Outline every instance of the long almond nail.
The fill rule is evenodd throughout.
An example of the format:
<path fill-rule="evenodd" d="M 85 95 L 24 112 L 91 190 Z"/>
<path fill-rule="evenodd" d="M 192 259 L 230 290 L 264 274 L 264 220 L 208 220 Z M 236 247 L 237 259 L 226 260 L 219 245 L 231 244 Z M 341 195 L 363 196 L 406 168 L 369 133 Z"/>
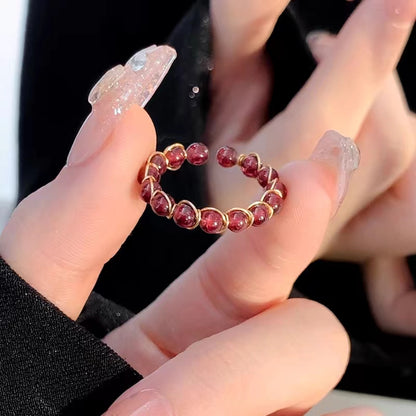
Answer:
<path fill-rule="evenodd" d="M 310 159 L 316 161 L 327 164 L 336 170 L 337 174 L 337 194 L 334 206 L 335 206 L 335 212 L 341 204 L 346 194 L 352 173 L 358 168 L 360 161 L 360 153 L 358 148 L 352 139 L 345 137 L 334 131 L 327 131 L 317 145 Z"/>
<path fill-rule="evenodd" d="M 176 56 L 176 51 L 168 46 L 158 46 L 154 45 L 137 53 L 129 59 L 125 66 L 119 65 L 107 71 L 90 92 L 88 99 L 92 107 L 92 111 L 78 133 L 68 157 L 67 162 L 68 166 L 80 164 L 96 154 L 104 145 L 115 125 L 122 116 L 134 103 L 144 107 L 153 95 L 166 75 Z"/>

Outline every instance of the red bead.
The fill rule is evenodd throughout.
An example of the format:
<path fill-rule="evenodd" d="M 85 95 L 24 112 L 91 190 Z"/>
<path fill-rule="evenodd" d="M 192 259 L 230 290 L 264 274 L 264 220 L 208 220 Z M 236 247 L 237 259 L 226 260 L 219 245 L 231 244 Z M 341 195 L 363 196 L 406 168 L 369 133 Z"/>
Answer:
<path fill-rule="evenodd" d="M 195 208 L 186 202 L 179 202 L 175 207 L 173 214 L 173 219 L 176 224 L 181 227 L 188 229 L 192 229 L 196 227 L 198 222 L 198 214 Z"/>
<path fill-rule="evenodd" d="M 284 199 L 286 199 L 287 195 L 287 189 L 285 185 L 281 182 L 275 181 L 273 181 L 267 185 L 265 189 L 268 190 L 269 190 L 273 189 L 281 192 L 283 200 Z"/>
<path fill-rule="evenodd" d="M 166 172 L 167 168 L 167 162 L 165 156 L 159 153 L 155 153 L 151 158 L 149 162 L 152 163 L 158 167 L 160 174 L 164 174 Z"/>
<path fill-rule="evenodd" d="M 159 182 L 161 176 L 158 168 L 152 165 L 148 165 L 147 167 L 145 176 L 150 176 L 154 178 L 156 182 Z"/>
<path fill-rule="evenodd" d="M 205 144 L 201 143 L 193 143 L 186 149 L 187 157 L 188 162 L 194 165 L 199 166 L 205 164 L 207 161 L 209 156 L 209 152 L 207 147 Z"/>
<path fill-rule="evenodd" d="M 161 187 L 159 183 L 151 180 L 152 179 L 147 179 L 142 183 L 141 195 L 143 199 L 146 203 L 149 203 L 153 192 L 157 190 L 161 190 Z"/>
<path fill-rule="evenodd" d="M 224 222 L 224 218 L 222 214 L 218 211 L 214 209 L 204 209 L 201 213 L 200 228 L 205 232 L 209 234 L 216 234 L 220 233 L 224 231 L 226 225 Z"/>
<path fill-rule="evenodd" d="M 275 179 L 278 180 L 279 176 L 277 171 L 273 168 L 270 166 L 266 166 L 259 170 L 258 174 L 257 179 L 259 183 L 262 187 L 265 187 L 271 182 Z"/>
<path fill-rule="evenodd" d="M 227 146 L 222 146 L 217 152 L 216 157 L 218 162 L 222 167 L 226 167 L 226 168 L 235 166 L 237 162 L 237 153 L 235 149 L 231 147 Z"/>
<path fill-rule="evenodd" d="M 186 159 L 186 153 L 182 146 L 174 146 L 165 150 L 165 155 L 168 160 L 168 167 L 172 170 L 176 170 L 180 168 Z"/>
<path fill-rule="evenodd" d="M 273 191 L 269 191 L 263 196 L 262 201 L 266 203 L 270 206 L 272 207 L 274 214 L 276 214 L 281 210 L 283 202 L 283 198 L 280 197 L 277 192 Z"/>
<path fill-rule="evenodd" d="M 237 209 L 232 210 L 227 213 L 229 220 L 228 229 L 232 231 L 233 232 L 239 232 L 244 230 L 248 228 L 251 224 L 251 219 L 249 215 L 245 212 L 241 210 Z"/>
<path fill-rule="evenodd" d="M 253 226 L 259 226 L 266 222 L 270 217 L 270 208 L 267 204 L 262 202 L 258 202 L 249 207 L 249 211 L 253 213 L 254 219 Z"/>
<path fill-rule="evenodd" d="M 170 215 L 170 211 L 172 207 L 173 206 L 171 197 L 163 192 L 159 191 L 155 193 L 154 194 L 150 200 L 150 204 L 153 210 L 157 215 L 162 216 L 168 216 Z M 170 199 L 170 204 L 169 202 Z"/>
<path fill-rule="evenodd" d="M 259 161 L 257 157 L 254 155 L 250 154 L 245 157 L 244 158 L 241 163 L 241 169 L 244 174 L 245 175 L 249 177 L 253 178 L 257 177 L 258 173 L 259 165 Z"/>

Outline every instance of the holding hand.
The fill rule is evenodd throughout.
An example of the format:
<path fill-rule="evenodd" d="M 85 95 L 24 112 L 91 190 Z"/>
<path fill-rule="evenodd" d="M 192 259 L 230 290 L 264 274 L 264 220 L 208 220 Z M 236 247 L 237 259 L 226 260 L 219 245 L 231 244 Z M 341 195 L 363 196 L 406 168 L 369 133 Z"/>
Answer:
<path fill-rule="evenodd" d="M 321 305 L 305 300 L 286 300 L 294 280 L 316 254 L 328 224 L 346 190 L 352 170 L 358 163 L 358 153 L 352 142 L 334 132 L 326 134 L 309 160 L 293 163 L 282 169 L 281 175 L 291 192 L 284 211 L 262 228 L 249 230 L 242 234 L 228 233 L 215 244 L 151 306 L 125 325 L 107 336 L 105 340 L 135 368 L 147 377 L 115 404 L 108 414 L 172 414 L 172 410 L 179 414 L 269 414 L 281 408 L 293 415 L 302 414 L 322 397 L 337 383 L 348 361 L 349 344 L 347 335 L 335 317 Z M 21 276 L 68 315 L 75 318 L 85 302 L 102 266 L 114 253 L 133 228 L 144 207 L 138 196 L 137 171 L 154 148 L 154 130 L 150 119 L 136 104 L 136 98 L 119 105 L 133 74 L 128 65 L 115 85 L 110 82 L 113 73 L 108 74 L 98 89 L 101 95 L 93 104 L 93 112 L 79 134 L 66 166 L 54 181 L 22 201 L 0 237 L 0 253 Z M 168 66 L 172 58 L 172 53 L 164 63 Z M 304 237 L 300 244 L 298 236 L 301 232 Z M 115 106 L 121 110 L 114 115 Z"/>
<path fill-rule="evenodd" d="M 361 168 L 352 180 L 350 191 L 339 213 L 330 226 L 317 256 L 327 259 L 366 262 L 365 272 L 370 301 L 379 326 L 394 332 L 416 335 L 416 324 L 414 320 L 415 294 L 413 283 L 403 256 L 415 254 L 416 170 L 415 152 L 416 138 L 416 116 L 409 111 L 395 68 L 415 19 L 416 5 L 415 0 L 368 0 L 362 2 L 348 20 L 337 37 L 322 33 L 314 33 L 308 38 L 311 49 L 319 65 L 307 83 L 282 113 L 265 124 L 271 91 L 272 75 L 265 51 L 265 44 L 273 30 L 275 22 L 288 2 L 280 0 L 257 2 L 216 1 L 212 0 L 215 68 L 212 79 L 213 103 L 207 135 L 215 144 L 231 143 L 244 153 L 260 148 L 270 158 L 274 167 L 307 154 L 323 131 L 333 128 L 353 138 L 360 148 L 362 159 Z M 246 194 L 251 184 L 242 183 L 236 175 L 223 176 L 212 164 L 209 171 L 212 197 L 216 204 L 228 205 Z M 277 89 L 281 81 L 276 79 Z"/>

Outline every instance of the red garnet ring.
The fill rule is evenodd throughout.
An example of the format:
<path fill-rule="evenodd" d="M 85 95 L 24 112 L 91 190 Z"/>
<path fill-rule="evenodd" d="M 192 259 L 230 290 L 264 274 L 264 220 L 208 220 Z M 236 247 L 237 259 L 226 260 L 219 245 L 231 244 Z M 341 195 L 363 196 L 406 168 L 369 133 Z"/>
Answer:
<path fill-rule="evenodd" d="M 205 164 L 209 156 L 208 148 L 202 143 L 192 143 L 186 150 L 181 143 L 176 143 L 169 146 L 162 152 L 156 151 L 149 156 L 139 181 L 142 185 L 141 194 L 144 201 L 150 205 L 154 213 L 172 220 L 180 227 L 191 230 L 199 227 L 208 234 L 219 234 L 228 229 L 234 232 L 239 232 L 247 229 L 252 226 L 256 227 L 263 224 L 280 211 L 287 194 L 287 190 L 284 184 L 280 182 L 278 172 L 270 166 L 262 164 L 258 153 L 242 154 L 238 157 L 236 150 L 229 146 L 225 146 L 219 149 L 216 156 L 220 166 L 228 168 L 238 165 L 245 176 L 256 179 L 265 192 L 260 201 L 253 202 L 247 209 L 241 208 L 233 208 L 224 213 L 216 208 L 210 207 L 199 209 L 190 201 L 183 200 L 176 203 L 172 197 L 163 191 L 159 181 L 167 170 L 174 171 L 179 170 L 185 161 L 193 165 L 198 166 Z"/>

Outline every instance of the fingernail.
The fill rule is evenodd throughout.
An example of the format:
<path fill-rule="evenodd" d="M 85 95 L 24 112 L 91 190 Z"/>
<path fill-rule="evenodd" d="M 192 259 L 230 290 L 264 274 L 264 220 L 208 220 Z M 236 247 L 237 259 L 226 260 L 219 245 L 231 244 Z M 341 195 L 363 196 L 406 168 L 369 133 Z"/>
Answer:
<path fill-rule="evenodd" d="M 107 414 L 120 414 L 132 416 L 174 416 L 173 408 L 172 407 L 168 400 L 157 391 L 153 389 L 145 389 L 130 395 L 128 395 L 122 400 L 116 402 L 103 416 Z"/>
<path fill-rule="evenodd" d="M 80 164 L 96 154 L 104 145 L 111 133 L 115 124 L 134 103 L 144 107 L 153 95 L 166 75 L 176 56 L 176 51 L 168 46 L 158 46 L 154 45 L 138 52 L 129 59 L 125 66 L 119 65 L 107 71 L 92 89 L 87 100 L 92 106 L 92 111 L 84 123 L 77 135 L 66 162 L 68 166 Z"/>
<path fill-rule="evenodd" d="M 416 13 L 416 0 L 385 0 L 388 15 L 392 20 L 395 27 L 402 28 L 408 28 L 414 24 Z"/>
<path fill-rule="evenodd" d="M 308 34 L 306 38 L 306 42 L 307 42 L 312 53 L 317 61 L 321 60 L 325 55 L 328 51 L 334 40 L 333 36 L 329 32 L 319 30 L 313 31 Z"/>
<path fill-rule="evenodd" d="M 352 139 L 345 137 L 334 131 L 327 131 L 317 145 L 310 159 L 318 162 L 326 164 L 336 169 L 337 175 L 337 194 L 335 202 L 335 210 L 337 210 L 343 201 L 347 191 L 351 175 L 358 168 L 360 161 L 360 153 L 358 148 Z"/>

